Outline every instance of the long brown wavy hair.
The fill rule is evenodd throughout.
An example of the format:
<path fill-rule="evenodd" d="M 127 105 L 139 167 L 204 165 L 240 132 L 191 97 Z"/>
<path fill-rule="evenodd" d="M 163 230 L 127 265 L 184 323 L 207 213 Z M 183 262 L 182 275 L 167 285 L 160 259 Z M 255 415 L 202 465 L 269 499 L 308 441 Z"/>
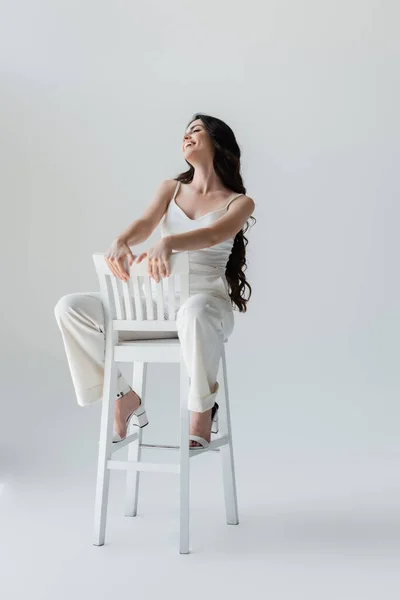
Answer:
<path fill-rule="evenodd" d="M 200 113 L 196 113 L 189 122 L 187 126 L 195 120 L 200 119 L 212 141 L 214 149 L 213 165 L 216 173 L 227 188 L 237 193 L 246 193 L 240 171 L 241 165 L 240 161 L 241 151 L 231 128 L 224 122 L 218 118 Z M 226 266 L 225 275 L 228 283 L 230 300 L 238 307 L 240 313 L 248 311 L 246 305 L 252 294 L 252 288 L 246 279 L 244 272 L 247 268 L 246 257 L 246 248 L 248 241 L 244 234 L 250 226 L 248 220 L 245 225 L 235 236 L 231 253 Z M 193 179 L 195 168 L 186 161 L 189 166 L 187 171 L 179 174 L 174 180 L 189 184 Z M 244 296 L 246 286 L 249 291 L 248 299 Z M 257 221 L 252 215 L 253 225 Z"/>

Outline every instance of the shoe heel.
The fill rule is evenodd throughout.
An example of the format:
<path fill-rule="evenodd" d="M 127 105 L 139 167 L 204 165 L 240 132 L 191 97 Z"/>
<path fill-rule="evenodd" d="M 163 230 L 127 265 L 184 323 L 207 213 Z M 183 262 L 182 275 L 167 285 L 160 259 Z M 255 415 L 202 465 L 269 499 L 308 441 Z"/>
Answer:
<path fill-rule="evenodd" d="M 139 415 L 136 415 L 137 419 L 137 423 L 140 428 L 145 427 L 148 423 L 149 422 L 147 416 L 146 411 L 142 411 L 144 412 Z"/>
<path fill-rule="evenodd" d="M 218 433 L 219 429 L 218 411 L 219 407 L 218 403 L 215 402 L 215 403 L 212 410 L 212 417 L 211 432 L 214 433 Z"/>
<path fill-rule="evenodd" d="M 218 411 L 217 411 L 212 422 L 211 432 L 214 433 L 218 433 L 219 429 L 219 424 Z"/>
<path fill-rule="evenodd" d="M 135 426 L 137 426 L 141 428 L 145 427 L 149 422 L 148 420 L 146 411 L 143 409 L 139 414 L 135 413 L 133 413 L 130 419 L 130 423 Z"/>

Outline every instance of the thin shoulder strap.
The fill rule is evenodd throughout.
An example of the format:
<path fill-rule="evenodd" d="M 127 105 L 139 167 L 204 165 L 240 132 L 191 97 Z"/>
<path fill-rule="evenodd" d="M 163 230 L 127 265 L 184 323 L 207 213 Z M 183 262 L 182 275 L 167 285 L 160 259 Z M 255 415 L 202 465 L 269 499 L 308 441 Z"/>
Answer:
<path fill-rule="evenodd" d="M 244 194 L 242 193 L 240 193 L 236 195 L 232 198 L 231 199 L 226 206 L 226 210 L 228 208 L 232 201 L 236 199 L 238 197 Z"/>
<path fill-rule="evenodd" d="M 180 185 L 181 181 L 178 181 L 177 186 L 176 186 L 174 194 L 172 200 L 176 199 L 175 198 Z"/>

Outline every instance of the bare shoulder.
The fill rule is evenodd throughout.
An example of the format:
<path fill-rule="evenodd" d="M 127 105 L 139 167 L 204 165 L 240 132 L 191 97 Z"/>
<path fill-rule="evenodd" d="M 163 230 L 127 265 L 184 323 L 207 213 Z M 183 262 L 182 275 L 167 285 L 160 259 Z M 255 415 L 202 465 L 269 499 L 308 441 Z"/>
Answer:
<path fill-rule="evenodd" d="M 157 199 L 157 201 L 163 203 L 163 202 L 168 204 L 168 202 L 172 196 L 175 190 L 177 183 L 176 179 L 166 179 L 159 182 L 156 186 L 154 193 L 154 199 Z"/>
<path fill-rule="evenodd" d="M 255 203 L 254 199 L 247 195 L 243 195 L 242 197 L 248 206 L 253 208 L 253 211 L 255 208 Z"/>
<path fill-rule="evenodd" d="M 176 180 L 172 179 L 167 179 L 162 181 L 157 185 L 152 198 L 149 204 L 140 217 L 140 220 L 145 223 L 151 233 L 156 228 L 167 209 L 169 203 L 172 197 L 177 184 Z"/>
<path fill-rule="evenodd" d="M 160 183 L 160 187 L 164 192 L 168 194 L 172 192 L 172 196 L 178 183 L 176 179 L 165 179 Z"/>
<path fill-rule="evenodd" d="M 255 204 L 254 199 L 247 195 L 243 194 L 242 195 L 238 197 L 235 201 L 235 202 L 230 203 L 232 208 L 235 204 L 238 208 L 238 210 L 244 211 L 251 215 L 252 213 L 255 209 Z"/>

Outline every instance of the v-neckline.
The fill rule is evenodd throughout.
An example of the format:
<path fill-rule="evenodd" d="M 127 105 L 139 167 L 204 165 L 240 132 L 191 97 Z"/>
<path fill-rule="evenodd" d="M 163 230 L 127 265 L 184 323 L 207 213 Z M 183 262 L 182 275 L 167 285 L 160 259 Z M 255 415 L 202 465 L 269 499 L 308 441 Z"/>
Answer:
<path fill-rule="evenodd" d="M 176 202 L 175 198 L 174 197 L 173 201 L 175 205 L 189 221 L 193 221 L 194 222 L 205 217 L 209 215 L 220 211 L 226 208 L 227 205 L 226 205 L 220 209 L 217 209 L 213 211 L 211 211 L 194 219 L 190 218 Z"/>
<path fill-rule="evenodd" d="M 232 197 L 224 207 L 209 212 L 194 219 L 190 218 L 178 204 L 177 204 L 175 199 L 176 193 L 175 193 L 173 197 L 173 201 L 175 205 L 181 212 L 189 221 L 195 222 L 211 214 L 213 214 L 220 211 L 225 209 L 230 203 L 232 199 L 236 197 L 241 195 L 243 194 L 236 194 L 232 196 Z M 178 192 L 180 187 L 181 187 L 181 182 L 179 182 L 179 186 L 176 192 Z"/>

